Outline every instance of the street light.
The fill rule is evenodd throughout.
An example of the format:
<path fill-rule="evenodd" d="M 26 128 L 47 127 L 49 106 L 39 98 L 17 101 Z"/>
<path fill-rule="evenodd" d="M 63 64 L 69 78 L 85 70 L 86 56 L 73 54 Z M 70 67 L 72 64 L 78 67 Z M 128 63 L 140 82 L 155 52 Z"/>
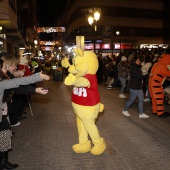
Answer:
<path fill-rule="evenodd" d="M 121 53 L 121 38 L 120 31 L 116 31 L 116 35 L 119 35 L 119 39 L 120 47 L 120 55 Z"/>
<path fill-rule="evenodd" d="M 95 8 L 94 7 L 93 14 L 88 17 L 88 22 L 94 29 L 94 53 L 95 51 L 95 33 L 97 30 L 97 22 L 99 21 L 100 17 L 100 10 Z"/>
<path fill-rule="evenodd" d="M 94 16 L 89 16 L 88 19 L 88 23 L 92 26 L 93 26 L 95 31 L 97 31 L 97 22 L 98 22 L 100 18 L 100 14 L 99 10 L 96 10 L 95 8 L 93 15 Z"/>

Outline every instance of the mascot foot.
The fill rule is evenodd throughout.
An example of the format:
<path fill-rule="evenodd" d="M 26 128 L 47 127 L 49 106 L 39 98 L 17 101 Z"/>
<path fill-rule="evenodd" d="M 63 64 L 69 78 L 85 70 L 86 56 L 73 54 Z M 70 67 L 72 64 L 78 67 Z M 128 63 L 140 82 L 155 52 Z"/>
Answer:
<path fill-rule="evenodd" d="M 87 143 L 83 144 L 76 144 L 72 146 L 73 151 L 76 153 L 85 153 L 89 152 L 91 148 L 91 144 L 89 140 Z"/>
<path fill-rule="evenodd" d="M 102 144 L 99 146 L 93 146 L 90 152 L 92 155 L 99 155 L 103 153 L 106 148 L 106 144 L 104 140 L 103 140 Z"/>
<path fill-rule="evenodd" d="M 170 116 L 170 112 L 165 112 L 160 115 L 157 116 L 159 117 L 169 117 Z"/>

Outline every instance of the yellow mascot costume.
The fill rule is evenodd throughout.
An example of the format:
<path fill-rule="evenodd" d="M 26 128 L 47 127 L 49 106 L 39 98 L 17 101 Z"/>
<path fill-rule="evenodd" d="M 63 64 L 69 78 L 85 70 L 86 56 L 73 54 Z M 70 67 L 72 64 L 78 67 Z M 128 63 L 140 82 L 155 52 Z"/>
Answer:
<path fill-rule="evenodd" d="M 98 116 L 98 114 L 104 110 L 104 105 L 100 103 L 100 98 L 98 90 L 98 85 L 96 73 L 98 69 L 98 61 L 97 57 L 95 53 L 91 51 L 83 51 L 79 48 L 73 50 L 76 55 L 73 59 L 73 65 L 70 65 L 66 56 L 62 61 L 62 66 L 68 69 L 69 75 L 65 78 L 64 83 L 69 86 L 73 85 L 74 87 L 72 93 L 72 105 L 76 116 L 76 120 L 78 131 L 78 136 L 79 140 L 78 144 L 73 145 L 72 149 L 76 153 L 85 153 L 89 152 L 93 155 L 99 155 L 103 153 L 106 148 L 106 144 L 104 140 L 100 135 L 97 127 L 95 121 Z M 94 146 L 92 148 L 91 143 L 88 137 L 89 135 Z"/>

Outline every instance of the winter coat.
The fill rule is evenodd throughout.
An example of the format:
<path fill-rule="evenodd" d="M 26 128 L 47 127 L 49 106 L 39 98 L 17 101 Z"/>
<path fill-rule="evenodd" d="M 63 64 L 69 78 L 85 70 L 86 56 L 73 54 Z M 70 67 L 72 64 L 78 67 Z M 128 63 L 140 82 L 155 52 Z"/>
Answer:
<path fill-rule="evenodd" d="M 117 67 L 118 73 L 118 77 L 122 77 L 126 78 L 128 76 L 128 72 L 127 65 L 124 61 L 122 61 L 118 63 Z"/>
<path fill-rule="evenodd" d="M 9 89 L 16 88 L 20 86 L 21 85 L 27 85 L 33 83 L 35 83 L 39 81 L 42 81 L 42 79 L 41 79 L 39 74 L 33 74 L 35 75 L 18 78 L 10 79 L 1 80 L 0 83 L 0 130 L 4 130 L 2 126 L 3 126 L 2 123 L 3 125 L 2 120 L 2 116 L 4 119 L 3 112 L 5 106 L 5 103 L 3 102 L 4 90 Z"/>
<path fill-rule="evenodd" d="M 130 78 L 129 89 L 138 90 L 142 89 L 142 80 L 143 78 L 141 69 L 141 65 L 139 65 L 135 63 L 133 63 L 131 68 L 130 71 Z"/>

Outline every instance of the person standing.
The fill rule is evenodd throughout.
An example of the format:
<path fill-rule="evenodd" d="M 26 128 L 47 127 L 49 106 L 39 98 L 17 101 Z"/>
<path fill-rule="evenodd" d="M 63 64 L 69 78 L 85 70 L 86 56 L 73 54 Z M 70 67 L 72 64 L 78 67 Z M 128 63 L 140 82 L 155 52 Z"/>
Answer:
<path fill-rule="evenodd" d="M 125 87 L 126 89 L 126 83 L 128 75 L 128 68 L 127 59 L 124 55 L 123 57 L 122 55 L 121 60 L 118 64 L 117 67 L 118 73 L 118 77 L 120 81 L 121 85 L 121 87 L 119 97 L 123 99 L 123 98 L 127 97 L 124 95 Z"/>
<path fill-rule="evenodd" d="M 3 101 L 7 103 L 8 111 L 9 118 L 11 126 L 16 126 L 20 125 L 19 119 L 20 120 L 26 117 L 23 115 L 24 111 L 24 102 L 22 97 L 23 93 L 25 95 L 30 95 L 36 93 L 42 92 L 38 90 L 42 89 L 40 87 L 36 88 L 36 86 L 32 86 L 32 84 L 28 85 L 22 85 L 17 88 L 8 89 L 4 91 L 3 100 Z M 18 60 L 15 56 L 11 55 L 4 55 L 0 58 L 3 60 L 3 64 L 6 65 L 7 71 L 6 75 L 7 75 L 9 79 L 12 79 L 18 77 L 22 77 L 24 73 L 22 71 L 18 71 L 16 70 L 17 68 Z"/>
<path fill-rule="evenodd" d="M 7 74 L 6 76 L 8 65 L 7 66 L 1 58 L 0 60 L 0 109 L 1 107 L 0 112 L 0 169 L 14 169 L 18 167 L 20 165 L 16 164 L 13 164 L 8 161 L 8 151 L 12 149 L 11 142 L 12 133 L 10 123 L 8 117 L 8 112 L 7 103 L 3 101 L 3 98 L 4 90 L 14 88 L 20 87 L 18 86 L 22 85 L 26 85 L 44 80 L 49 80 L 50 78 L 50 77 L 41 73 L 42 72 L 33 75 L 20 78 L 8 79 Z M 40 94 L 44 94 L 44 95 L 48 93 L 48 90 L 44 90 L 41 86 L 36 92 L 37 92 Z"/>
<path fill-rule="evenodd" d="M 20 57 L 20 58 L 18 66 L 18 70 L 25 72 L 24 73 L 23 77 L 24 76 L 28 76 L 33 74 L 34 73 L 30 70 L 29 65 L 28 55 L 24 55 L 24 53 L 22 57 Z"/>
<path fill-rule="evenodd" d="M 134 58 L 134 62 L 131 67 L 130 72 L 130 80 L 129 84 L 130 96 L 129 100 L 126 103 L 124 108 L 122 112 L 125 116 L 130 116 L 129 112 L 128 111 L 129 108 L 135 100 L 137 96 L 139 100 L 138 102 L 139 116 L 139 118 L 149 118 L 149 116 L 144 113 L 143 112 L 143 104 L 144 96 L 142 88 L 142 80 L 143 76 L 142 75 L 141 64 L 142 60 L 139 56 L 135 56 Z"/>
<path fill-rule="evenodd" d="M 152 59 L 150 55 L 146 55 L 143 63 L 141 64 L 142 66 L 141 68 L 143 76 L 143 90 L 145 94 L 146 98 L 145 97 L 144 102 L 152 101 L 151 100 L 150 95 L 148 87 L 148 84 L 150 72 L 151 71 L 150 67 L 152 67 L 153 63 L 152 64 Z"/>

